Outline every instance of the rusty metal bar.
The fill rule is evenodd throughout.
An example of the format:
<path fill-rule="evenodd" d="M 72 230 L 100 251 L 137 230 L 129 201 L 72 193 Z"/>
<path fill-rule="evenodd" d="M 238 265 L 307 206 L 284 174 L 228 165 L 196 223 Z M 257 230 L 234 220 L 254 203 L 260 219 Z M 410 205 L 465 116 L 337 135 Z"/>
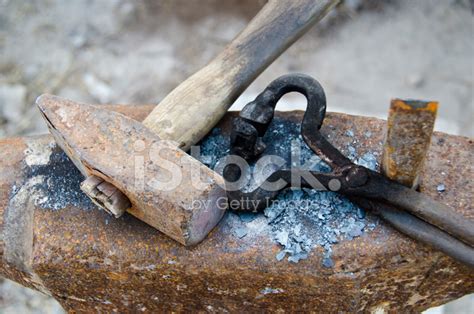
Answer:
<path fill-rule="evenodd" d="M 396 311 L 419 311 L 448 301 L 474 291 L 474 274 L 471 269 L 396 232 L 382 222 L 361 237 L 334 244 L 332 248 L 332 266 L 323 265 L 324 257 L 321 247 L 314 248 L 308 258 L 296 264 L 275 259 L 281 248 L 272 237 L 263 216 L 247 223 L 234 214 L 228 214 L 204 242 L 192 249 L 185 248 L 128 214 L 115 220 L 93 206 L 79 189 L 81 177 L 70 161 L 64 158 L 49 135 L 32 138 L 12 138 L 0 140 L 0 274 L 23 284 L 53 295 L 66 309 L 78 312 L 181 311 L 191 310 L 216 311 L 310 311 L 316 308 L 321 311 L 369 311 L 381 308 Z M 467 217 L 474 217 L 471 192 L 474 182 L 466 182 L 463 172 L 467 171 L 474 150 L 472 142 L 466 138 L 436 133 L 425 166 L 428 175 L 423 175 L 423 192 L 450 206 Z M 368 152 L 381 154 L 384 121 L 341 114 L 328 114 L 322 131 L 338 149 L 345 151 L 356 137 L 358 156 Z M 148 107 L 111 107 L 140 121 L 152 109 Z M 299 122 L 302 118 L 302 112 L 277 114 L 291 121 Z M 226 137 L 230 128 L 230 114 L 218 125 Z M 443 194 L 435 189 L 441 178 L 448 188 Z M 248 232 L 244 237 L 235 236 L 235 230 L 244 226 Z M 454 191 L 448 187 L 463 183 L 465 188 Z M 354 137 L 344 136 L 350 130 Z"/>
<path fill-rule="evenodd" d="M 388 120 L 388 126 L 383 149 L 383 158 L 382 171 L 388 177 L 414 189 L 419 188 L 419 180 L 430 145 L 438 106 L 438 102 L 393 99 L 391 103 Z M 433 247 L 473 268 L 474 266 L 474 249 L 468 245 L 448 235 L 422 220 L 407 213 L 382 204 L 374 204 L 358 198 L 357 203 L 370 208 L 390 223 L 394 228 L 415 239 Z"/>
<path fill-rule="evenodd" d="M 409 100 L 394 99 L 391 103 L 387 124 L 388 124 L 383 153 L 382 162 L 382 169 L 384 174 L 388 177 L 397 181 L 406 186 L 417 188 L 419 185 L 419 179 L 431 140 L 438 107 L 438 103 L 431 101 Z"/>

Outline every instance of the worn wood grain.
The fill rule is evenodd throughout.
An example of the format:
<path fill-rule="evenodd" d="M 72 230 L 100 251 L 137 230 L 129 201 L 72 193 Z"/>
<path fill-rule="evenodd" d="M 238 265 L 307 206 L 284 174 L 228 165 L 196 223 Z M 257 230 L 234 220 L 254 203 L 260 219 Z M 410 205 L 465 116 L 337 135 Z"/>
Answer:
<path fill-rule="evenodd" d="M 228 109 L 237 98 L 258 75 L 303 34 L 306 30 L 323 17 L 339 0 L 298 0 L 288 1 L 270 0 L 239 35 L 210 63 L 182 83 L 166 96 L 143 122 L 148 127 L 158 134 L 161 138 L 176 141 L 185 152 L 192 145 L 199 141 L 223 116 Z"/>

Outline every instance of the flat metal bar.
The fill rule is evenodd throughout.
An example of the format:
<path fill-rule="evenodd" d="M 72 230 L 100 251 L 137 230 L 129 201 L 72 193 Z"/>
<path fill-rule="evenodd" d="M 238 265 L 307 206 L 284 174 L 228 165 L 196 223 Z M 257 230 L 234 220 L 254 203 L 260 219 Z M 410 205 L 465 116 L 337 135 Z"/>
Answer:
<path fill-rule="evenodd" d="M 387 124 L 387 131 L 384 146 L 382 160 L 382 171 L 388 177 L 399 182 L 405 186 L 417 188 L 419 183 L 420 174 L 423 168 L 424 162 L 431 140 L 438 107 L 438 103 L 433 101 L 408 100 L 394 99 L 391 102 Z"/>

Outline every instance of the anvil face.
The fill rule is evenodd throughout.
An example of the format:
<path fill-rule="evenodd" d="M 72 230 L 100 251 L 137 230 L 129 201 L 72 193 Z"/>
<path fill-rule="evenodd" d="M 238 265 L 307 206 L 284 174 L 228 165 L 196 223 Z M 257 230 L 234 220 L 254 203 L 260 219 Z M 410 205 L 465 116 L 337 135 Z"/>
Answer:
<path fill-rule="evenodd" d="M 99 177 L 112 184 L 128 197 L 132 205 L 128 212 L 156 228 L 181 243 L 187 245 L 195 244 L 202 240 L 221 218 L 226 208 L 226 196 L 222 177 L 179 149 L 174 143 L 162 140 L 142 124 L 121 114 L 102 109 L 97 106 L 77 103 L 51 95 L 43 95 L 37 99 L 37 104 L 58 144 L 86 177 L 93 175 Z"/>

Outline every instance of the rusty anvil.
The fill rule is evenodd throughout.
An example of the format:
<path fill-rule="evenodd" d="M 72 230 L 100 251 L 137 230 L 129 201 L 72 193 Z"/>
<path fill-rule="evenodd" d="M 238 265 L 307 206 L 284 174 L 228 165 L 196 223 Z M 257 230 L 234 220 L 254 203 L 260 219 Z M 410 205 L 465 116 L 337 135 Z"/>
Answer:
<path fill-rule="evenodd" d="M 239 35 L 210 63 L 174 89 L 149 115 L 142 124 L 126 117 L 91 105 L 81 104 L 50 95 L 38 97 L 37 104 L 57 142 L 87 179 L 81 187 L 98 205 L 118 216 L 127 211 L 184 245 L 192 245 L 200 242 L 219 221 L 225 211 L 227 202 L 222 177 L 184 152 L 203 137 L 223 116 L 230 106 L 247 86 L 275 59 L 317 21 L 321 19 L 338 1 L 334 0 L 308 0 L 286 1 L 270 0 Z"/>
<path fill-rule="evenodd" d="M 76 183 L 82 177 L 73 169 L 65 179 L 63 172 L 74 166 L 63 155 L 49 135 L 0 139 L 0 232 L 0 275 L 54 296 L 66 310 L 78 313 L 102 312 L 107 313 L 117 312 L 124 313 L 146 311 L 156 313 L 172 311 L 245 312 L 310 312 L 316 309 L 321 312 L 419 312 L 474 292 L 474 273 L 471 268 L 398 232 L 381 220 L 374 229 L 357 238 L 344 240 L 332 246 L 333 268 L 324 268 L 324 249 L 316 246 L 307 259 L 295 264 L 286 260 L 276 261 L 276 255 L 283 249 L 274 239 L 274 234 L 263 214 L 250 222 L 233 214 L 226 215 L 208 237 L 196 249 L 189 249 L 129 215 L 113 220 L 102 211 L 90 210 L 89 203 L 85 202 Z M 473 196 L 474 182 L 469 174 L 474 153 L 474 142 L 469 138 L 435 132 L 421 176 L 422 192 L 448 205 L 470 219 L 474 219 Z M 357 151 L 359 155 L 370 152 L 381 157 L 387 122 L 380 119 L 328 112 L 322 131 L 338 149 L 345 151 L 358 138 Z M 122 113 L 141 122 L 155 106 L 149 105 L 135 106 L 113 105 L 104 108 Z M 57 205 L 55 198 L 60 192 L 36 186 L 38 180 L 42 182 L 57 181 L 53 185 L 66 181 L 61 208 L 52 210 L 36 199 L 49 198 L 52 205 Z M 302 111 L 276 112 L 277 119 L 298 125 L 304 116 Z M 230 112 L 217 124 L 224 137 L 229 137 L 233 119 L 238 115 Z M 317 220 L 308 220 L 308 230 L 319 230 Z M 243 227 L 249 232 L 241 239 L 235 232 Z M 440 181 L 446 185 L 446 191 L 441 193 L 436 190 Z M 353 133 L 353 137 L 346 136 L 349 131 Z M 375 219 L 371 214 L 366 219 Z"/>

